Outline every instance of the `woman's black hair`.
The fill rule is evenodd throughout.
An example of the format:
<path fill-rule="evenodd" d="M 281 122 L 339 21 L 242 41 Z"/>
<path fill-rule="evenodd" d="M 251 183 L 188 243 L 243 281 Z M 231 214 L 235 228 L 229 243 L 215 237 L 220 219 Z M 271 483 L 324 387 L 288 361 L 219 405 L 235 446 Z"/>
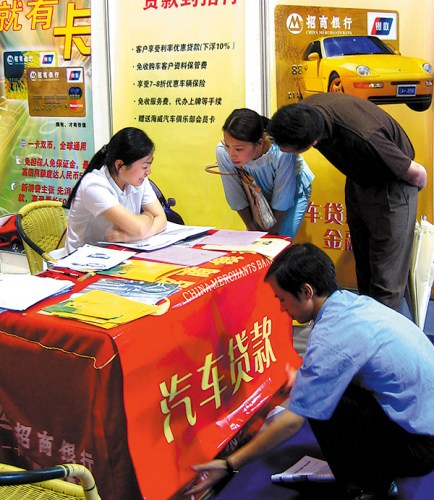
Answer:
<path fill-rule="evenodd" d="M 322 250 L 316 246 L 310 243 L 305 243 L 301 244 L 295 244 L 285 250 L 274 260 L 265 277 L 266 282 L 273 276 L 280 288 L 298 298 L 303 289 L 303 285 L 307 283 L 311 286 L 318 297 L 325 297 L 329 296 L 338 289 L 336 274 L 334 265 L 330 257 Z"/>
<path fill-rule="evenodd" d="M 114 179 L 118 173 L 115 166 L 116 160 L 121 160 L 124 165 L 128 168 L 134 162 L 151 154 L 155 148 L 153 142 L 143 130 L 133 127 L 128 127 L 120 130 L 111 138 L 108 144 L 103 146 L 99 151 L 95 153 L 83 175 L 73 188 L 64 207 L 69 209 L 84 176 L 94 170 L 99 170 L 105 164 Z"/>
<path fill-rule="evenodd" d="M 239 108 L 241 109 L 236 109 L 229 115 L 224 124 L 222 129 L 234 138 L 240 141 L 246 142 L 257 143 L 263 136 L 268 125 L 269 119 L 248 108 Z"/>

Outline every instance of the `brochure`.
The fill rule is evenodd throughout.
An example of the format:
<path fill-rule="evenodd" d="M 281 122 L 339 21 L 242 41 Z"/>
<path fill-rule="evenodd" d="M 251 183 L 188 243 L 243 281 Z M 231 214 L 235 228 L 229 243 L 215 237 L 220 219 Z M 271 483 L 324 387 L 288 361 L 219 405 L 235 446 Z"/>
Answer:
<path fill-rule="evenodd" d="M 147 282 L 165 281 L 161 278 L 171 275 L 185 267 L 184 266 L 138 259 L 131 259 L 111 269 L 99 272 L 100 275 L 112 276 L 134 280 L 149 281 Z"/>
<path fill-rule="evenodd" d="M 204 263 L 223 256 L 227 255 L 227 253 L 223 251 L 222 252 L 216 251 L 204 250 L 200 248 L 192 248 L 176 244 L 169 247 L 152 251 L 140 253 L 136 254 L 136 258 L 185 266 L 198 266 Z"/>
<path fill-rule="evenodd" d="M 166 313 L 170 306 L 169 301 L 165 301 L 162 305 L 153 305 L 141 303 L 115 294 L 98 290 L 92 290 L 84 293 L 77 294 L 69 299 L 54 305 L 48 306 L 42 309 L 41 313 L 46 313 L 64 318 L 77 320 L 107 329 L 111 328 L 147 315 L 160 315 Z"/>
<path fill-rule="evenodd" d="M 87 292 L 93 290 L 99 290 L 112 293 L 139 302 L 147 304 L 155 305 L 161 300 L 167 297 L 180 289 L 179 285 L 175 284 L 155 282 L 141 281 L 125 279 L 119 279 L 103 278 L 83 289 L 82 292 Z"/>
<path fill-rule="evenodd" d="M 288 482 L 286 483 L 303 481 L 326 482 L 333 481 L 335 480 L 334 476 L 327 462 L 326 461 L 308 456 L 304 456 L 302 459 L 281 473 L 273 474 L 271 477 L 272 482 L 276 483 L 281 482 Z"/>
<path fill-rule="evenodd" d="M 60 259 L 53 263 L 53 267 L 61 267 L 86 272 L 93 271 L 106 270 L 118 265 L 133 256 L 137 252 L 112 249 L 86 244 L 76 250 L 72 253 L 65 257 Z"/>
<path fill-rule="evenodd" d="M 212 234 L 207 236 L 203 239 L 201 243 L 205 245 L 221 245 L 226 246 L 230 245 L 235 246 L 246 246 L 250 245 L 262 237 L 267 235 L 267 232 L 258 231 L 226 230 L 222 229 L 218 230 Z"/>
<path fill-rule="evenodd" d="M 207 232 L 214 228 L 210 226 L 189 226 L 177 224 L 169 221 L 168 220 L 166 229 L 160 233 L 139 241 L 126 243 L 120 242 L 113 243 L 116 245 L 141 251 L 148 251 L 163 248 L 183 240 L 194 237 Z M 107 244 L 107 242 L 103 242 L 102 243 Z"/>
<path fill-rule="evenodd" d="M 224 244 L 220 245 L 212 244 L 205 244 L 202 248 L 206 250 L 218 250 L 240 252 L 252 252 L 260 254 L 270 259 L 274 259 L 279 254 L 286 248 L 291 245 L 291 242 L 287 240 L 279 238 L 261 238 L 248 245 L 238 245 Z"/>

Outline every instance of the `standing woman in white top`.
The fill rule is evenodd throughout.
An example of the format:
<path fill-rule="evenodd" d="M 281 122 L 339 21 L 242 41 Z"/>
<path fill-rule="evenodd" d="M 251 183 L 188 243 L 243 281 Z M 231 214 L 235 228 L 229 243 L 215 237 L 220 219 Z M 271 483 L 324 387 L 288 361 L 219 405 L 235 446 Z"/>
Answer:
<path fill-rule="evenodd" d="M 256 185 L 260 187 L 272 210 L 277 222 L 268 233 L 288 236 L 294 239 L 305 214 L 311 194 L 311 183 L 314 176 L 304 160 L 301 156 L 281 152 L 278 146 L 274 144 L 265 131 L 269 120 L 250 109 L 244 108 L 234 110 L 225 121 L 223 128 L 224 140 L 217 146 L 216 155 L 220 173 L 235 173 L 241 167 L 254 178 Z M 253 219 L 248 200 L 238 176 L 234 175 L 221 175 L 227 201 L 232 210 L 236 210 L 246 226 L 247 230 L 259 230 Z"/>
<path fill-rule="evenodd" d="M 94 244 L 100 241 L 125 242 L 139 240 L 160 232 L 165 229 L 167 221 L 164 210 L 157 198 L 147 177 L 151 172 L 154 150 L 154 145 L 150 138 L 140 129 L 129 127 L 121 130 L 112 137 L 108 144 L 103 146 L 94 156 L 84 174 L 72 190 L 65 207 L 69 208 L 66 249 L 69 253 L 84 244 Z"/>

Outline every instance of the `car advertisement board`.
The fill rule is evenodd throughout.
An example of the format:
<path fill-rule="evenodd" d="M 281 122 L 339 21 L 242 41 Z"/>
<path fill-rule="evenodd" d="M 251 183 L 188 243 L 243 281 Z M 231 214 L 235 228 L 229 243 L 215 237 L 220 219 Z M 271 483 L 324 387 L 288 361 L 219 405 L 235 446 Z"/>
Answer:
<path fill-rule="evenodd" d="M 327 6 L 277 5 L 270 12 L 270 21 L 274 26 L 274 46 L 268 49 L 274 54 L 275 68 L 275 98 L 271 103 L 272 112 L 281 106 L 301 101 L 308 96 L 323 92 L 342 92 L 370 100 L 381 106 L 401 124 L 408 134 L 416 150 L 416 161 L 430 168 L 428 151 L 423 136 L 415 133 L 417 122 L 420 131 L 425 130 L 426 111 L 431 108 L 432 92 L 432 65 L 417 52 L 410 51 L 405 43 L 405 53 L 401 53 L 403 30 L 400 25 L 402 16 L 401 10 L 344 8 Z M 317 151 L 312 148 L 303 155 L 315 175 L 312 193 L 305 219 L 296 238 L 297 241 L 310 241 L 322 247 L 332 258 L 337 268 L 339 280 L 342 286 L 352 288 L 356 286 L 351 240 L 346 218 L 344 195 L 345 177 L 339 172 Z M 432 205 L 427 187 L 420 195 L 419 210 L 429 215 Z"/>
<path fill-rule="evenodd" d="M 359 9 L 288 6 L 278 5 L 275 11 L 276 47 L 277 99 L 278 106 L 302 99 L 319 92 L 343 92 L 373 101 L 378 104 L 406 104 L 415 111 L 425 111 L 430 107 L 432 96 L 432 69 L 430 63 L 414 55 L 404 55 L 399 53 L 398 27 L 399 15 L 397 11 L 370 11 Z"/>

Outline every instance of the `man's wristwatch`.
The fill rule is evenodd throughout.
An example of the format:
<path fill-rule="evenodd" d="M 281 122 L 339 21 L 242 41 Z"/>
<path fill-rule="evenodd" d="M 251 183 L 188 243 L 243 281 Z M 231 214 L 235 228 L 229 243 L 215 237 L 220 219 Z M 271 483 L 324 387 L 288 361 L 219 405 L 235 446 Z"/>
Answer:
<path fill-rule="evenodd" d="M 231 474 L 235 474 L 239 472 L 239 470 L 235 469 L 233 465 L 229 459 L 230 458 L 226 458 L 225 460 L 226 468 L 227 472 Z"/>

